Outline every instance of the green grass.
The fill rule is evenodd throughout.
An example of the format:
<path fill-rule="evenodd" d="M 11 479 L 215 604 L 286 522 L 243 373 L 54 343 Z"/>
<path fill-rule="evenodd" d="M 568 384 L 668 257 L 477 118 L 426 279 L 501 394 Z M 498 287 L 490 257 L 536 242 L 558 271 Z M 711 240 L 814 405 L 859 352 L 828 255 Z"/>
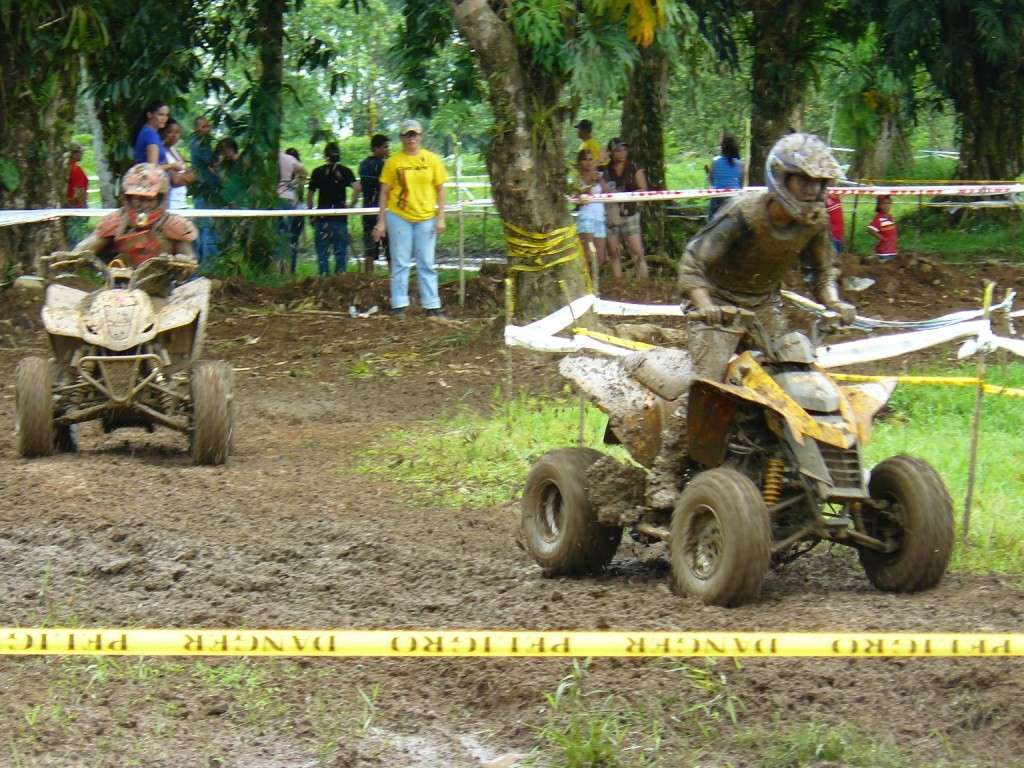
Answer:
<path fill-rule="evenodd" d="M 971 525 L 971 545 L 966 549 L 958 545 L 954 550 L 952 569 L 1024 575 L 1024 520 L 1020 515 L 1020 501 L 1024 496 L 1024 411 L 1018 398 L 986 396 L 983 402 L 982 430 L 978 453 L 978 466 Z M 952 496 L 958 526 L 962 515 L 967 480 L 970 437 L 975 394 L 972 388 L 906 385 L 897 388 L 890 403 L 891 413 L 877 424 L 865 455 L 871 464 L 896 453 L 909 453 L 928 460 L 945 480 Z M 1016 362 L 1009 365 L 1005 374 L 990 362 L 988 380 L 992 383 L 1024 389 L 1024 364 Z M 974 376 L 973 365 L 951 370 L 923 371 L 936 375 Z"/>
<path fill-rule="evenodd" d="M 407 429 L 395 429 L 384 434 L 381 445 L 361 453 L 359 470 L 412 485 L 414 502 L 450 507 L 495 505 L 505 503 L 519 494 L 530 467 L 547 450 L 577 444 L 579 435 L 579 401 L 575 398 L 546 399 L 522 394 L 509 402 L 499 403 L 500 394 L 496 394 L 494 414 L 486 417 L 466 409 L 441 421 Z M 607 418 L 593 406 L 585 408 L 585 445 L 600 445 Z"/>
<path fill-rule="evenodd" d="M 892 742 L 880 741 L 847 724 L 829 725 L 812 722 L 774 731 L 753 731 L 744 735 L 743 740 L 751 746 L 758 746 L 762 750 L 757 764 L 761 768 L 802 768 L 806 766 L 843 766 L 849 768 L 909 768 L 920 763 L 913 763 Z"/>

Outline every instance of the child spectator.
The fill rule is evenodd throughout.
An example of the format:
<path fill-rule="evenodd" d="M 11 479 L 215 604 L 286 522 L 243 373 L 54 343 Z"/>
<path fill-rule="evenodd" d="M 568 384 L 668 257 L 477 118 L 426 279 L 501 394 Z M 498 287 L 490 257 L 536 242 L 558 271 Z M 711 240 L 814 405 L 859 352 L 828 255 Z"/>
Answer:
<path fill-rule="evenodd" d="M 827 195 L 825 204 L 829 220 L 830 235 L 837 255 L 842 252 L 844 237 L 844 222 L 842 204 L 840 197 L 834 192 L 830 191 Z"/>
<path fill-rule="evenodd" d="M 876 204 L 876 215 L 868 227 L 871 234 L 876 240 L 875 251 L 876 261 L 883 263 L 895 260 L 897 253 L 897 231 L 896 224 L 890 213 L 891 207 L 891 198 L 888 194 L 877 197 Z"/>
<path fill-rule="evenodd" d="M 584 248 L 592 274 L 597 275 L 599 269 L 606 259 L 606 242 L 605 205 L 599 202 L 588 202 L 581 197 L 577 218 L 577 231 Z M 600 194 L 608 190 L 603 175 L 596 167 L 596 161 L 589 150 L 583 149 L 578 152 L 577 162 L 580 196 Z"/>

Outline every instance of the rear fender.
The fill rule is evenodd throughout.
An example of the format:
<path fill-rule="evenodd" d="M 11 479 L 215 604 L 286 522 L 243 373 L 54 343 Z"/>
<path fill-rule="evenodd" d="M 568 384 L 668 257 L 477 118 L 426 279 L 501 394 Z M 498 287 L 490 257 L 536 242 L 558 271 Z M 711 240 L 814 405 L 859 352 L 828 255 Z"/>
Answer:
<path fill-rule="evenodd" d="M 627 449 L 635 460 L 644 466 L 651 466 L 661 446 L 664 421 L 672 405 L 650 391 L 628 375 L 618 360 L 577 355 L 563 358 L 559 365 L 559 372 L 588 395 L 597 407 L 609 416 L 608 430 Z"/>

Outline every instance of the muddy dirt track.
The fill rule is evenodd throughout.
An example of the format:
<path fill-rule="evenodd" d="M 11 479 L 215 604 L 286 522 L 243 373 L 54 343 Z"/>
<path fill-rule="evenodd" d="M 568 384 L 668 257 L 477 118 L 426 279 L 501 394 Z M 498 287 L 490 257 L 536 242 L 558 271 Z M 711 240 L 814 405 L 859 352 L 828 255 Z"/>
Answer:
<path fill-rule="evenodd" d="M 624 545 L 607 573 L 594 579 L 546 579 L 516 544 L 517 504 L 457 511 L 408 504 L 408 490 L 355 471 L 356 457 L 387 428 L 436 418 L 462 405 L 486 409 L 496 382 L 544 392 L 558 388 L 551 359 L 502 350 L 492 309 L 500 304 L 500 281 L 474 286 L 475 307 L 446 321 L 379 317 L 357 320 L 333 314 L 353 300 L 349 284 L 264 291 L 228 286 L 218 296 L 206 355 L 229 359 L 236 369 L 236 452 L 225 468 L 192 467 L 182 438 L 168 432 L 124 431 L 105 436 L 92 424 L 81 430 L 82 453 L 26 462 L 16 457 L 10 435 L 0 442 L 0 625 L 553 629 L 1020 631 L 1024 591 L 996 577 L 953 574 L 932 592 L 911 596 L 884 595 L 871 589 L 851 552 L 840 548 L 798 561 L 769 576 L 760 602 L 735 610 L 708 608 L 669 593 L 665 559 L 646 557 Z M 554 691 L 571 664 L 560 660 L 128 660 L 0 658 L 0 766 L 233 766 L 249 768 L 380 766 L 510 766 L 538 742 L 537 728 L 547 722 L 543 693 Z M 1016 660 L 752 660 L 714 665 L 712 676 L 743 704 L 736 724 L 713 707 L 691 711 L 709 698 L 675 662 L 594 660 L 588 682 L 595 703 L 612 701 L 664 724 L 657 749 L 622 756 L 618 765 L 743 765 L 767 765 L 759 740 L 801 724 L 851 725 L 871 741 L 894 743 L 915 765 L 1020 765 L 1024 747 L 1024 664 Z M 877 273 L 878 288 L 857 300 L 870 313 L 897 318 L 889 299 L 911 296 L 901 316 L 928 315 L 976 304 L 978 276 L 931 265 Z M 23 355 L 44 353 L 35 298 L 0 293 L 0 423 L 13 424 L 13 368 Z M 640 289 L 609 286 L 609 297 L 668 299 L 671 286 L 657 284 Z M 1005 288 L 1021 278 L 1018 270 L 991 266 Z M 361 303 L 368 305 L 384 288 L 360 283 Z"/>

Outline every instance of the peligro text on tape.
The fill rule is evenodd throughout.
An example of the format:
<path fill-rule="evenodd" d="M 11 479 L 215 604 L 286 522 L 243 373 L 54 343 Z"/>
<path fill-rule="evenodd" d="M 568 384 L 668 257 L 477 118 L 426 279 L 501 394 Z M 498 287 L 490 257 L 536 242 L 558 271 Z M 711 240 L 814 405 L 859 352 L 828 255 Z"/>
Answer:
<path fill-rule="evenodd" d="M 806 657 L 1014 657 L 1024 655 L 1024 633 L 864 633 L 573 631 L 401 630 L 291 630 L 76 628 L 7 628 L 0 628 L 0 655 L 244 656 L 405 657 L 480 657 L 503 658 L 532 657 L 747 657 L 777 658 Z"/>

